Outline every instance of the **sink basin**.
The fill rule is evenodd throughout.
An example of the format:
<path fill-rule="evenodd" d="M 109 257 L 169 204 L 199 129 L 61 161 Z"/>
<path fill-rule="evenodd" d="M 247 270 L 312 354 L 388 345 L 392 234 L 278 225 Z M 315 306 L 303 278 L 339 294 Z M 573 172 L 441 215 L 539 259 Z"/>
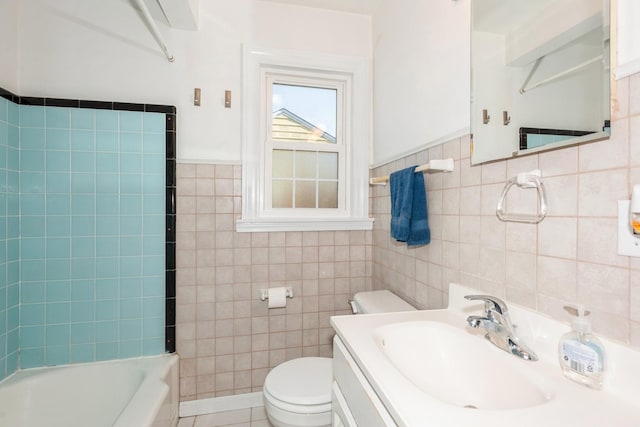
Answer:
<path fill-rule="evenodd" d="M 460 407 L 493 410 L 503 410 L 524 408 L 540 405 L 551 400 L 553 395 L 547 386 L 535 372 L 531 364 L 540 363 L 521 360 L 496 348 L 477 334 L 445 323 L 428 321 L 394 323 L 379 327 L 374 332 L 374 338 L 378 347 L 396 369 L 423 392 L 443 402 Z"/>

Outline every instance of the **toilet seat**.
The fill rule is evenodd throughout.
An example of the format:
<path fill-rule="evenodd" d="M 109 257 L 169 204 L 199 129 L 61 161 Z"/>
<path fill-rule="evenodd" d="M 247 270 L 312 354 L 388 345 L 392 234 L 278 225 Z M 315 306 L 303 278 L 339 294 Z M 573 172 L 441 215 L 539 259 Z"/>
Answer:
<path fill-rule="evenodd" d="M 309 415 L 327 413 L 331 412 L 331 402 L 314 405 L 305 405 L 293 404 L 275 398 L 266 390 L 263 391 L 263 396 L 265 400 L 265 405 L 274 407 L 285 412 L 305 415 Z"/>
<path fill-rule="evenodd" d="M 265 399 L 271 404 L 283 410 L 303 414 L 310 414 L 331 411 L 332 363 L 332 358 L 312 357 L 302 357 L 285 362 L 272 369 L 265 379 L 263 390 Z"/>
<path fill-rule="evenodd" d="M 263 388 L 263 396 L 266 415 L 273 426 L 278 427 L 330 427 L 332 423 L 332 413 L 331 396 L 333 379 L 331 358 L 305 357 L 287 361 L 277 366 L 266 375 Z M 383 312 L 415 310 L 413 307 L 389 291 L 358 292 L 354 297 L 354 303 L 359 313 L 379 313 Z"/>

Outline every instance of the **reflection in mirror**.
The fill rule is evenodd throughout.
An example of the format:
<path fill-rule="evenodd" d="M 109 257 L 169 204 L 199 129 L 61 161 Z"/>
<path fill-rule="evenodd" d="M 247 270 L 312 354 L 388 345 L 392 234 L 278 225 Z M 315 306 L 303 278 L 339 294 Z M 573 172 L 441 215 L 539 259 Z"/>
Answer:
<path fill-rule="evenodd" d="M 473 139 L 472 163 L 476 164 L 580 143 L 608 138 L 610 114 L 609 0 L 473 0 L 472 5 L 472 71 L 471 122 Z"/>

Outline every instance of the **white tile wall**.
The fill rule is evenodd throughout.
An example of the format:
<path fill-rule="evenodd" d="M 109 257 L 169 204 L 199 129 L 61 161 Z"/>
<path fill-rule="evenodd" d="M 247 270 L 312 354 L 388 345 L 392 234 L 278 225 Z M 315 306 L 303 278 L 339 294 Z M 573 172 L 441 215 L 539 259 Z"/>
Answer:
<path fill-rule="evenodd" d="M 633 184 L 640 184 L 640 74 L 619 81 L 612 126 L 612 136 L 609 140 L 476 166 L 470 164 L 468 138 L 462 138 L 377 168 L 370 173 L 377 176 L 430 159 L 454 157 L 457 171 L 451 174 L 426 174 L 432 242 L 425 248 L 407 248 L 389 238 L 389 187 L 371 188 L 371 212 L 376 219 L 373 236 L 373 287 L 393 290 L 420 307 L 439 308 L 445 303 L 448 282 L 456 281 L 535 309 L 562 320 L 570 319 L 561 307 L 568 302 L 578 302 L 587 305 L 592 311 L 594 330 L 599 334 L 640 347 L 640 259 L 617 255 L 617 200 L 628 199 Z M 499 222 L 495 215 L 497 199 L 507 179 L 515 174 L 541 168 L 549 202 L 548 216 L 538 225 Z M 535 210 L 535 198 L 516 189 L 509 199 L 509 208 L 524 212 Z M 416 270 L 397 267 L 416 262 Z"/>
<path fill-rule="evenodd" d="M 179 164 L 177 168 L 178 193 L 177 258 L 177 350 L 181 357 L 181 400 L 188 400 L 259 391 L 269 369 L 286 360 L 302 356 L 330 356 L 333 331 L 328 322 L 331 315 L 348 313 L 347 300 L 357 291 L 371 288 L 372 233 L 362 231 L 346 232 L 235 233 L 235 220 L 241 213 L 240 166 L 200 164 Z M 267 310 L 267 303 L 259 300 L 259 288 L 292 286 L 295 298 L 289 299 L 285 309 Z"/>
<path fill-rule="evenodd" d="M 446 303 L 448 283 L 455 281 L 532 308 L 562 320 L 569 320 L 562 307 L 566 302 L 580 302 L 591 308 L 595 332 L 640 347 L 640 259 L 617 255 L 617 199 L 628 198 L 632 184 L 640 183 L 640 74 L 619 81 L 610 140 L 477 166 L 470 165 L 468 136 L 375 168 L 371 176 L 385 175 L 410 165 L 447 157 L 455 158 L 455 171 L 449 174 L 426 174 L 432 243 L 412 249 L 389 238 L 389 187 L 371 187 L 370 210 L 375 220 L 373 232 L 235 233 L 234 222 L 240 213 L 240 166 L 178 164 L 177 283 L 177 348 L 181 358 L 181 400 L 186 400 L 261 390 L 268 369 L 285 360 L 304 355 L 330 355 L 332 331 L 329 324 L 330 315 L 348 313 L 345 301 L 360 289 L 389 288 L 421 308 L 440 308 Z M 550 203 L 548 217 L 538 225 L 499 222 L 495 215 L 496 200 L 509 176 L 540 167 Z M 288 302 L 287 309 L 270 310 L 256 298 L 260 287 L 293 286 L 296 297 Z M 534 207 L 532 195 L 524 192 L 510 199 L 510 208 L 526 211 Z"/>

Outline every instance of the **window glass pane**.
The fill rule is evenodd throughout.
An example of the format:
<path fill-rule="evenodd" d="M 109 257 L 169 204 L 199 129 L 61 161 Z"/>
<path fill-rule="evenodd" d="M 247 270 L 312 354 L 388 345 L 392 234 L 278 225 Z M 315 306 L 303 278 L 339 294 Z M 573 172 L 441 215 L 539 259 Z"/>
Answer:
<path fill-rule="evenodd" d="M 319 198 L 318 205 L 319 208 L 338 208 L 338 186 L 337 182 L 320 182 L 318 190 L 319 194 Z"/>
<path fill-rule="evenodd" d="M 318 153 L 319 157 L 319 179 L 338 179 L 338 153 Z"/>
<path fill-rule="evenodd" d="M 317 153 L 309 151 L 295 151 L 295 168 L 296 172 L 295 174 L 296 178 L 307 178 L 316 179 L 316 163 Z"/>
<path fill-rule="evenodd" d="M 295 206 L 297 208 L 316 208 L 316 198 L 315 181 L 296 181 Z"/>
<path fill-rule="evenodd" d="M 324 143 L 336 143 L 337 99 L 337 90 L 333 89 L 281 84 L 274 83 L 272 87 L 272 139 L 276 140 Z"/>
<path fill-rule="evenodd" d="M 274 180 L 272 183 L 272 208 L 292 208 L 293 192 L 293 181 Z"/>
<path fill-rule="evenodd" d="M 272 173 L 273 177 L 292 178 L 293 176 L 293 152 L 290 150 L 273 150 L 273 158 Z"/>

